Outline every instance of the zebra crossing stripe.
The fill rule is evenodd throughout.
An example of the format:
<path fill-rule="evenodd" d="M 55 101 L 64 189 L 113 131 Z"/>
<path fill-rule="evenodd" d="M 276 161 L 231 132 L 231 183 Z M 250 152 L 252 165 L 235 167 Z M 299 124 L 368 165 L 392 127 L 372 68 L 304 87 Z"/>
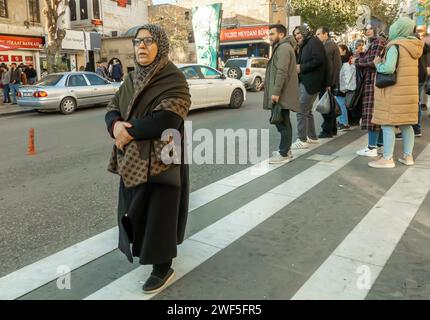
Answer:
<path fill-rule="evenodd" d="M 336 158 L 331 163 L 318 163 L 255 199 L 187 239 L 178 248 L 178 258 L 174 262 L 176 277 L 173 283 L 182 277 L 257 226 L 286 206 L 346 165 L 358 155 L 354 152 L 367 142 L 367 136 L 363 136 L 333 154 Z M 143 295 L 142 290 L 142 281 L 148 277 L 151 271 L 151 266 L 141 266 L 85 298 L 89 300 L 116 300 L 127 299 L 148 300 L 155 295 Z"/>
<path fill-rule="evenodd" d="M 58 278 L 60 275 L 57 271 L 58 267 L 62 266 L 66 266 L 72 271 L 116 249 L 118 244 L 118 228 L 115 227 L 60 251 L 42 259 L 0 278 L 0 300 L 9 300 L 16 299 Z M 189 213 L 221 197 L 251 181 L 260 177 L 286 164 L 268 164 L 268 158 L 260 163 L 252 166 L 195 191 L 190 194 L 190 202 Z M 296 159 L 336 138 L 321 140 L 319 144 L 311 145 L 310 149 L 297 150 L 293 153 Z M 340 132 L 340 136 L 346 132 Z"/>
<path fill-rule="evenodd" d="M 407 228 L 419 209 L 430 189 L 430 167 L 424 164 L 430 160 L 430 145 L 428 145 L 417 158 L 416 166 L 407 170 L 374 206 L 369 212 L 298 291 L 291 299 L 298 300 L 321 300 L 325 299 L 336 300 L 364 300 L 402 237 Z"/>

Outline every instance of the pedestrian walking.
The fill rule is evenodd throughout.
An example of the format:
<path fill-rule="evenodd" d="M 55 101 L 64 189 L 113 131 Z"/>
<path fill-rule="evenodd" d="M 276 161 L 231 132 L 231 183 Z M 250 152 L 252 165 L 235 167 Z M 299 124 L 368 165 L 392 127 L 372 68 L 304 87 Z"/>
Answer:
<path fill-rule="evenodd" d="M 1 71 L 1 81 L 3 88 L 3 103 L 11 103 L 10 96 L 10 81 L 11 73 L 7 66 L 4 64 L 3 63 L 0 67 Z"/>
<path fill-rule="evenodd" d="M 390 26 L 389 35 L 390 42 L 388 43 L 386 52 L 384 58 L 377 56 L 373 61 L 378 72 L 384 74 L 397 74 L 395 84 L 382 89 L 375 86 L 375 98 L 374 113 L 372 119 L 372 123 L 382 125 L 384 146 L 383 156 L 376 160 L 369 163 L 369 166 L 375 168 L 394 168 L 395 164 L 393 156 L 395 141 L 395 126 L 399 126 L 402 133 L 403 141 L 403 156 L 397 160 L 406 165 L 413 165 L 414 132 L 412 126 L 417 123 L 418 117 L 417 109 L 419 102 L 419 78 L 418 61 L 423 52 L 424 43 L 412 35 L 414 27 L 414 22 L 408 17 L 401 17 Z"/>
<path fill-rule="evenodd" d="M 297 141 L 292 144 L 292 149 L 304 149 L 309 147 L 309 143 L 319 143 L 316 133 L 312 108 L 318 93 L 325 87 L 326 55 L 324 47 L 320 40 L 311 33 L 307 26 L 299 26 L 294 29 L 293 34 L 298 44 L 298 48 L 297 71 L 299 75 L 300 110 L 297 114 L 298 137 Z"/>
<path fill-rule="evenodd" d="M 16 63 L 12 63 L 11 65 L 10 72 L 10 82 L 9 86 L 12 97 L 12 103 L 13 105 L 17 104 L 17 100 L 16 96 L 21 83 L 21 74 L 22 72 L 20 68 L 18 68 Z"/>
<path fill-rule="evenodd" d="M 293 157 L 290 149 L 292 142 L 292 128 L 290 120 L 290 110 L 296 112 L 300 112 L 299 92 L 299 88 L 295 53 L 293 47 L 295 44 L 295 39 L 287 34 L 286 28 L 281 24 L 277 24 L 270 27 L 269 34 L 270 41 L 272 48 L 272 56 L 269 61 L 266 69 L 265 80 L 265 87 L 263 105 L 263 109 L 273 109 L 275 104 L 279 104 L 281 109 L 282 122 L 276 125 L 277 129 L 281 136 L 279 150 L 273 153 L 273 157 L 269 159 L 269 163 L 285 163 L 290 161 Z"/>
<path fill-rule="evenodd" d="M 185 76 L 169 59 L 169 40 L 164 30 L 159 26 L 148 24 L 138 28 L 133 40 L 135 69 L 127 75 L 119 90 L 109 104 L 107 109 L 106 120 L 108 130 L 115 143 L 109 166 L 109 171 L 120 175 L 118 213 L 119 235 L 119 248 L 132 263 L 137 256 L 141 265 L 153 264 L 153 271 L 143 286 L 144 293 L 154 293 L 164 288 L 173 277 L 172 260 L 177 254 L 177 244 L 183 243 L 188 212 L 189 189 L 188 165 L 184 163 L 184 151 L 176 163 L 170 163 L 169 150 L 165 155 L 165 150 L 171 144 L 160 138 L 165 129 L 176 129 L 180 131 L 181 150 L 184 150 L 184 124 L 191 103 L 189 89 Z M 176 146 L 170 151 L 175 154 Z"/>
<path fill-rule="evenodd" d="M 325 88 L 322 89 L 320 93 L 320 98 L 328 91 L 334 95 L 338 94 L 340 74 L 342 63 L 339 48 L 335 42 L 330 38 L 329 29 L 326 27 L 320 27 L 317 31 L 316 35 L 323 44 L 326 52 L 326 75 Z M 336 110 L 335 105 L 331 104 L 330 112 L 326 114 L 322 114 L 324 121 L 322 125 L 322 131 L 318 138 L 330 138 L 337 135 Z"/>
<path fill-rule="evenodd" d="M 386 39 L 381 34 L 376 23 L 366 25 L 366 35 L 369 39 L 370 44 L 366 52 L 354 57 L 352 61 L 359 67 L 362 68 L 364 85 L 362 104 L 361 128 L 368 131 L 368 146 L 356 152 L 358 155 L 363 156 L 374 157 L 378 156 L 378 147 L 380 152 L 382 152 L 383 141 L 383 137 L 380 133 L 381 129 L 379 125 L 373 124 L 371 121 L 373 115 L 374 103 L 374 85 L 376 73 L 376 68 L 373 61 L 374 61 L 375 57 L 380 56 L 384 49 L 386 44 Z"/>
<path fill-rule="evenodd" d="M 29 85 L 34 85 L 37 81 L 37 73 L 32 64 L 30 64 L 26 69 L 24 72 L 25 72 L 26 76 L 28 81 L 27 81 Z"/>
<path fill-rule="evenodd" d="M 109 67 L 109 77 L 115 81 L 116 82 L 121 82 L 122 80 L 123 74 L 122 65 L 119 61 L 118 59 L 114 59 L 112 64 Z"/>

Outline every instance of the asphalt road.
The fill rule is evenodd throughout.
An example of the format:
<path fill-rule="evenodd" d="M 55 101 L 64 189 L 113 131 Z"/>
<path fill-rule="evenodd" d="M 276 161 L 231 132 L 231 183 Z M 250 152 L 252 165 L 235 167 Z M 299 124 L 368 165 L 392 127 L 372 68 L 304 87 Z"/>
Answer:
<path fill-rule="evenodd" d="M 106 131 L 104 120 L 105 108 L 82 109 L 70 116 L 64 116 L 60 114 L 26 114 L 0 118 L 0 182 L 0 277 L 51 254 L 110 228 L 116 225 L 116 204 L 118 184 L 118 177 L 107 172 L 106 168 L 112 146 L 112 141 Z M 270 129 L 270 151 L 277 150 L 278 134 L 275 128 L 268 123 L 269 112 L 261 109 L 262 101 L 262 93 L 248 93 L 248 99 L 240 109 L 234 110 L 224 107 L 192 111 L 189 116 L 193 126 L 193 132 L 204 127 L 214 133 L 216 129 Z M 192 164 L 190 170 L 191 189 L 193 191 L 241 170 L 251 164 L 244 165 L 236 164 L 204 164 L 200 165 Z M 35 128 L 36 156 L 26 156 L 28 128 Z M 321 115 L 316 115 L 317 124 L 321 122 Z M 295 129 L 295 117 L 291 118 Z M 240 151 L 236 147 L 236 157 Z"/>

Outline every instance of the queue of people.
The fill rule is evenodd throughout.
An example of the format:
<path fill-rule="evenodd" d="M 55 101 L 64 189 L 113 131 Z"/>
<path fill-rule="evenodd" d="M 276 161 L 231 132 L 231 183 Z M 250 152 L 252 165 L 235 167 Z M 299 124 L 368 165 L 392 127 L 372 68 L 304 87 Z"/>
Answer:
<path fill-rule="evenodd" d="M 345 44 L 337 44 L 331 39 L 329 30 L 325 27 L 319 27 L 314 35 L 306 25 L 296 27 L 293 32 L 293 37 L 287 35 L 286 28 L 282 25 L 274 25 L 270 27 L 269 35 L 273 52 L 266 71 L 265 92 L 263 107 L 272 111 L 272 118 L 279 106 L 282 110 L 282 120 L 277 121 L 276 126 L 281 135 L 279 148 L 269 160 L 269 163 L 286 163 L 294 158 L 291 150 L 309 148 L 310 144 L 318 144 L 319 140 L 336 136 L 338 131 L 350 130 L 352 126 L 360 125 L 361 129 L 367 131 L 367 145 L 362 149 L 356 151 L 359 156 L 374 157 L 374 161 L 369 162 L 369 166 L 375 168 L 395 168 L 393 156 L 395 140 L 403 140 L 403 153 L 398 162 L 407 165 L 414 165 L 413 152 L 414 139 L 421 136 L 421 119 L 425 93 L 423 88 L 428 78 L 425 56 L 430 50 L 428 37 L 422 40 L 416 35 L 413 21 L 407 17 L 401 17 L 391 25 L 387 36 L 381 26 L 374 22 L 366 26 L 365 33 L 368 40 L 367 49 L 363 40 L 357 40 L 349 46 Z M 313 113 L 313 106 L 319 96 L 320 100 L 326 93 L 331 97 L 329 111 L 324 113 L 321 133 L 317 137 Z M 292 142 L 292 132 L 289 114 L 291 110 L 297 113 L 297 141 Z M 379 84 L 387 76 L 396 80 L 384 85 Z"/>

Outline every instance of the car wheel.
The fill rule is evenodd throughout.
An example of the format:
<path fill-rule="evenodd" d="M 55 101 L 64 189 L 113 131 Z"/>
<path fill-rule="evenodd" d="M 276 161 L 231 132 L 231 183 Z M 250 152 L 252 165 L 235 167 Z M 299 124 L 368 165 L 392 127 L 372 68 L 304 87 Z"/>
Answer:
<path fill-rule="evenodd" d="M 244 95 L 242 90 L 240 89 L 235 89 L 232 93 L 230 103 L 230 108 L 236 109 L 241 107 L 244 101 Z"/>
<path fill-rule="evenodd" d="M 237 67 L 233 67 L 228 70 L 227 75 L 230 79 L 231 78 L 239 80 L 241 79 L 243 74 L 241 69 Z"/>
<path fill-rule="evenodd" d="M 66 115 L 71 114 L 76 111 L 77 105 L 76 106 L 76 102 L 73 98 L 69 97 L 65 97 L 61 102 L 60 107 L 60 111 L 61 113 Z"/>
<path fill-rule="evenodd" d="M 263 86 L 263 82 L 261 78 L 257 77 L 256 77 L 252 86 L 251 91 L 256 92 L 257 92 L 261 91 Z"/>

